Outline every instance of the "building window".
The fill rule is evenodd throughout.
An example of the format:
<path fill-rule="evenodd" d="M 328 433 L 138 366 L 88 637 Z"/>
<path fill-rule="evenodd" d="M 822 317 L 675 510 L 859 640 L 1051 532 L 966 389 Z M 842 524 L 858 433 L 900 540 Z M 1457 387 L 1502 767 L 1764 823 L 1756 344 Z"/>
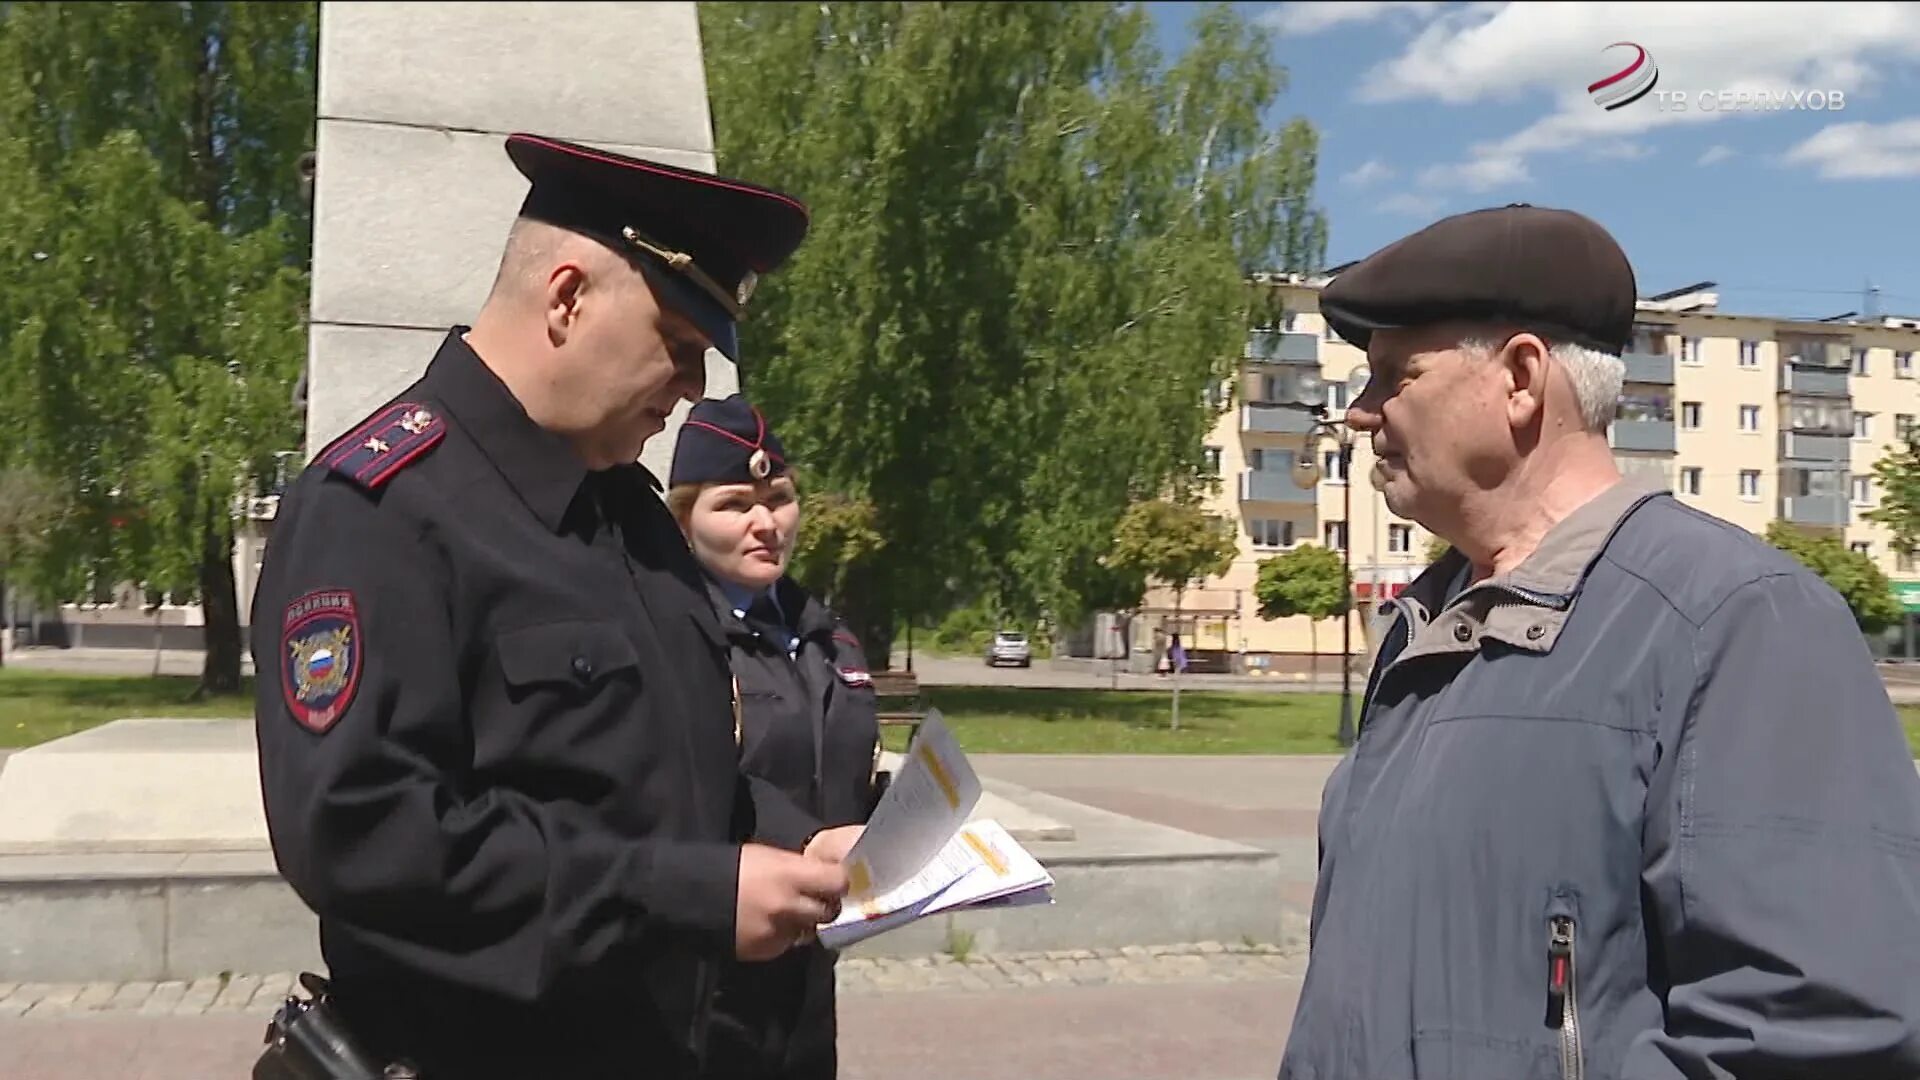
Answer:
<path fill-rule="evenodd" d="M 1401 554 L 1411 553 L 1412 534 L 1411 525 L 1390 524 L 1388 528 L 1388 545 L 1390 553 Z"/>
<path fill-rule="evenodd" d="M 1681 472 L 1681 490 L 1683 494 L 1697 496 L 1701 494 L 1702 476 L 1702 469 L 1698 467 L 1682 467 Z"/>
<path fill-rule="evenodd" d="M 1291 546 L 1293 542 L 1294 522 L 1287 520 L 1265 519 L 1249 519 L 1248 530 L 1255 547 L 1275 548 Z"/>
<path fill-rule="evenodd" d="M 1894 361 L 1894 369 L 1896 377 L 1909 378 L 1913 375 L 1912 353 L 1908 351 L 1895 352 Z"/>
<path fill-rule="evenodd" d="M 1864 376 L 1869 375 L 1868 358 L 1868 351 L 1863 348 L 1855 348 L 1852 352 L 1852 370 L 1855 375 Z"/>
<path fill-rule="evenodd" d="M 1912 414 L 1895 414 L 1895 429 L 1897 439 L 1903 442 L 1907 441 L 1912 434 L 1914 418 Z"/>
<path fill-rule="evenodd" d="M 1857 541 L 1850 544 L 1850 550 L 1857 554 L 1871 557 L 1871 543 L 1864 541 Z"/>
<path fill-rule="evenodd" d="M 1747 432 L 1758 432 L 1760 428 L 1760 407 L 1756 405 L 1741 405 L 1740 410 L 1740 430 Z"/>
<path fill-rule="evenodd" d="M 1754 368 L 1759 366 L 1759 343 L 1755 341 L 1741 341 L 1739 355 L 1739 366 L 1746 368 Z"/>
<path fill-rule="evenodd" d="M 1330 414 L 1337 415 L 1346 411 L 1349 404 L 1349 388 L 1344 381 L 1326 383 L 1326 403 Z"/>
<path fill-rule="evenodd" d="M 1853 500 L 1856 505 L 1863 506 L 1870 506 L 1872 501 L 1871 486 L 1871 477 L 1865 476 L 1852 477 L 1853 495 Z"/>
<path fill-rule="evenodd" d="M 1702 426 L 1702 405 L 1698 402 L 1683 402 L 1681 412 L 1683 430 L 1699 430 Z"/>
<path fill-rule="evenodd" d="M 1616 420 L 1642 422 L 1664 422 L 1670 424 L 1673 420 L 1672 402 L 1668 395 L 1656 392 L 1625 393 L 1616 401 Z"/>
<path fill-rule="evenodd" d="M 1205 402 L 1210 410 L 1219 410 L 1224 406 L 1228 398 L 1229 390 L 1229 383 L 1224 380 L 1218 382 L 1210 383 L 1205 392 Z"/>
<path fill-rule="evenodd" d="M 1323 453 L 1322 473 L 1324 478 L 1329 482 L 1345 483 L 1348 478 L 1346 469 L 1342 466 L 1342 453 L 1337 450 L 1330 450 Z"/>
<path fill-rule="evenodd" d="M 1872 419 L 1875 414 L 1867 412 L 1855 412 L 1853 416 L 1854 428 L 1854 438 L 1860 440 L 1870 440 L 1872 436 Z"/>
<path fill-rule="evenodd" d="M 1913 555 L 1903 552 L 1895 552 L 1896 573 L 1912 573 L 1915 568 L 1915 560 Z"/>
<path fill-rule="evenodd" d="M 1342 521 L 1329 521 L 1324 524 L 1323 534 L 1325 546 L 1333 550 L 1342 551 L 1346 550 L 1347 539 L 1346 532 L 1346 523 Z"/>
<path fill-rule="evenodd" d="M 1222 448 L 1214 446 L 1205 446 L 1203 450 L 1203 467 L 1207 475 L 1216 477 L 1220 475 L 1222 459 Z"/>
<path fill-rule="evenodd" d="M 1281 321 L 1281 329 L 1285 332 L 1295 331 L 1298 313 L 1291 310 L 1287 310 L 1282 312 Z"/>
<path fill-rule="evenodd" d="M 1740 494 L 1742 498 L 1751 500 L 1758 499 L 1760 492 L 1760 472 L 1753 470 L 1742 470 L 1740 474 Z"/>
<path fill-rule="evenodd" d="M 1688 364 L 1701 364 L 1700 339 L 1692 337 L 1682 337 L 1681 362 Z"/>

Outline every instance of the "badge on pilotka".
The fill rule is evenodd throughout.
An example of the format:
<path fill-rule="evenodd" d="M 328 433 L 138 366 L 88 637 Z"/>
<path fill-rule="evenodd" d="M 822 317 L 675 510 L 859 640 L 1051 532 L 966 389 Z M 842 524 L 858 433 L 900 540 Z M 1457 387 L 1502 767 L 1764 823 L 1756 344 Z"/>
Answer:
<path fill-rule="evenodd" d="M 308 593 L 288 605 L 282 625 L 283 696 L 295 720 L 315 734 L 325 734 L 344 713 L 356 692 L 361 666 L 361 648 L 357 610 L 352 593 L 340 589 Z"/>

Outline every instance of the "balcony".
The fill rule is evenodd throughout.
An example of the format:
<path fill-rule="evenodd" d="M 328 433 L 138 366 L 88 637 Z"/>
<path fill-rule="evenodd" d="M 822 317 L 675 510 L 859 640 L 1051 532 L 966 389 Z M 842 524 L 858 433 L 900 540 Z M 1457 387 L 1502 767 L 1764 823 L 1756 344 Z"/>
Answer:
<path fill-rule="evenodd" d="M 1242 433 L 1260 433 L 1294 435 L 1304 435 L 1309 432 L 1317 421 L 1313 415 L 1305 409 L 1265 403 L 1249 403 L 1242 406 L 1240 429 Z"/>
<path fill-rule="evenodd" d="M 1849 369 L 1782 365 L 1780 392 L 1829 398 L 1849 396 Z"/>
<path fill-rule="evenodd" d="M 1670 353 L 1630 351 L 1623 355 L 1626 383 L 1636 383 L 1666 385 L 1674 385 L 1674 358 Z"/>
<path fill-rule="evenodd" d="M 1824 434 L 1788 431 L 1780 435 L 1780 456 L 1782 460 L 1846 464 L 1851 461 L 1850 436 L 1835 434 Z"/>
<path fill-rule="evenodd" d="M 1294 484 L 1290 472 L 1274 470 L 1245 470 L 1240 475 L 1239 494 L 1240 502 L 1270 502 L 1309 506 L 1317 505 L 1317 488 L 1302 489 Z"/>
<path fill-rule="evenodd" d="M 1612 447 L 1619 450 L 1673 453 L 1676 449 L 1675 424 L 1670 420 L 1650 420 L 1618 419 L 1612 425 Z"/>
<path fill-rule="evenodd" d="M 1249 333 L 1246 357 L 1249 361 L 1267 363 L 1294 363 L 1318 365 L 1320 361 L 1319 350 L 1320 336 L 1311 332 L 1256 330 Z"/>
<path fill-rule="evenodd" d="M 1815 496 L 1783 497 L 1781 501 L 1780 518 L 1795 524 L 1819 527 L 1844 527 L 1849 522 L 1849 509 L 1846 497 L 1841 495 L 1819 495 Z"/>

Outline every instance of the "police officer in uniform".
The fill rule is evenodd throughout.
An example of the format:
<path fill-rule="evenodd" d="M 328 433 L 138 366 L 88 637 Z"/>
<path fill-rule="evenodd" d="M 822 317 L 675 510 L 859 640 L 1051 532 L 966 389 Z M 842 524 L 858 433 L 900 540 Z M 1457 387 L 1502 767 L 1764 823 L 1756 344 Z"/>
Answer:
<path fill-rule="evenodd" d="M 878 795 L 879 725 L 871 676 L 858 640 L 831 611 L 786 573 L 796 534 L 802 526 L 795 482 L 784 447 L 759 410 L 738 395 L 696 404 L 678 438 L 670 472 L 668 503 L 705 575 L 711 599 L 727 638 L 742 703 L 743 763 L 827 825 L 857 825 L 867 821 Z M 723 978 L 713 1031 L 708 1075 L 729 1080 L 832 1080 L 837 1069 L 834 952 L 815 942 L 768 962 L 733 964 Z"/>
<path fill-rule="evenodd" d="M 425 1080 L 695 1076 L 700 1070 L 721 965 L 776 958 L 835 915 L 848 883 L 840 861 L 859 830 L 835 829 L 740 768 L 728 638 L 655 479 L 636 459 L 677 403 L 703 395 L 706 348 L 737 356 L 736 326 L 758 276 L 779 267 L 805 236 L 806 208 L 775 190 L 520 134 L 505 149 L 531 183 L 491 294 L 472 327 L 453 327 L 422 377 L 323 450 L 285 497 L 252 612 L 257 732 L 266 816 L 280 872 L 319 917 L 321 944 L 339 1013 L 376 1058 L 411 1061 Z"/>

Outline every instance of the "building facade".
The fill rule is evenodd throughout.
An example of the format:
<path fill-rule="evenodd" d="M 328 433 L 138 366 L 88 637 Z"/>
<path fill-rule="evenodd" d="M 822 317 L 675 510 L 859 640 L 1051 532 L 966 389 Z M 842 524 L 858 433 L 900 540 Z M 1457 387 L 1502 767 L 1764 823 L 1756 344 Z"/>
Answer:
<path fill-rule="evenodd" d="M 1880 501 L 1872 466 L 1902 443 L 1920 413 L 1920 319 L 1812 321 L 1721 313 L 1709 284 L 1642 300 L 1610 440 L 1622 471 L 1667 486 L 1683 501 L 1759 535 L 1776 519 L 1839 536 L 1886 571 L 1904 608 L 1920 613 L 1920 567 L 1893 552 L 1886 529 L 1862 517 Z M 1234 523 L 1239 549 L 1230 571 L 1186 589 L 1176 623 L 1172 591 L 1155 588 L 1143 599 L 1144 640 L 1163 641 L 1177 629 L 1184 647 L 1220 666 L 1293 673 L 1314 653 L 1339 655 L 1344 645 L 1341 620 L 1261 619 L 1254 590 L 1261 562 L 1302 544 L 1321 544 L 1350 558 L 1356 598 L 1350 629 L 1352 655 L 1368 652 L 1378 601 L 1395 594 L 1426 567 L 1433 537 L 1416 524 L 1393 515 L 1368 480 L 1374 460 L 1365 437 L 1352 441 L 1350 466 L 1342 472 L 1337 432 L 1316 427 L 1315 404 L 1336 422 L 1365 383 L 1365 355 L 1333 334 L 1317 309 L 1318 281 L 1290 277 L 1259 282 L 1277 294 L 1273 324 L 1252 330 L 1237 374 L 1215 398 L 1222 410 L 1206 446 L 1219 482 L 1207 508 Z M 1914 656 L 1914 613 L 1906 625 L 1873 644 L 1887 654 Z"/>

